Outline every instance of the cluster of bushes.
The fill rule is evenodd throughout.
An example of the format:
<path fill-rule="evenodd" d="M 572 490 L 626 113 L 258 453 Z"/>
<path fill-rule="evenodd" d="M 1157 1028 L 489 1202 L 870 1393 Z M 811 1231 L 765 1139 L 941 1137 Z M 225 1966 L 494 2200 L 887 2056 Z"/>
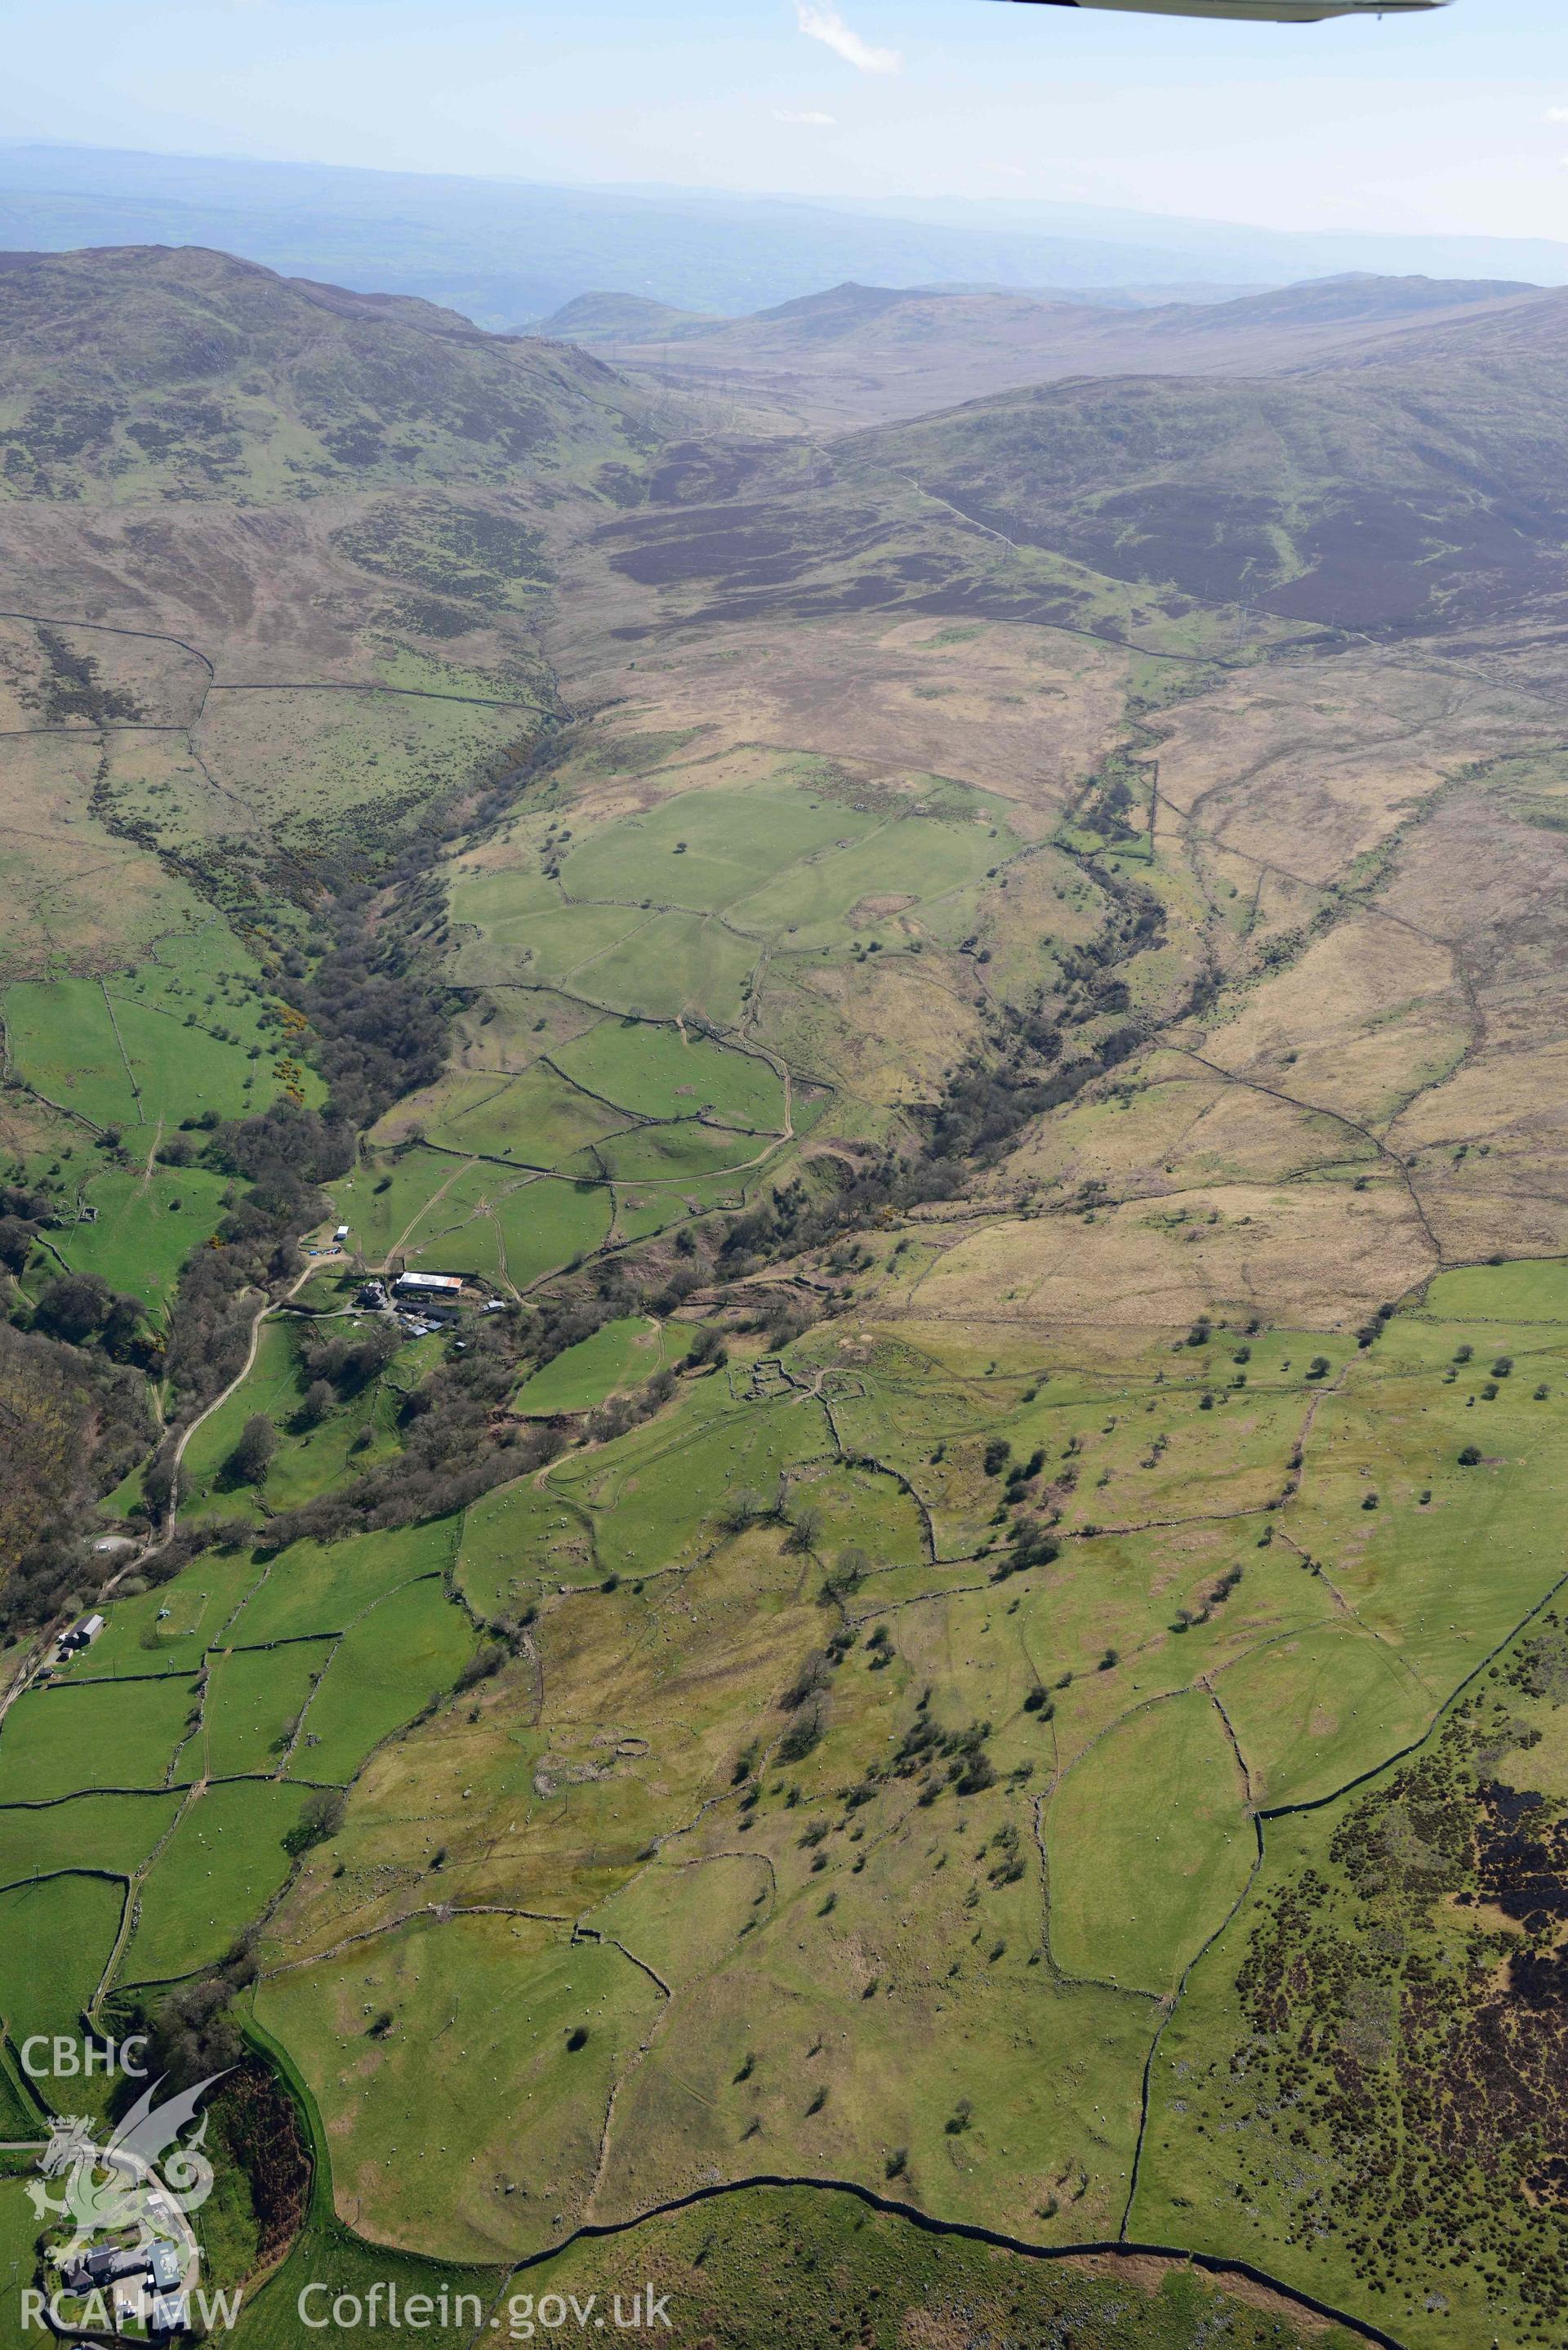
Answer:
<path fill-rule="evenodd" d="M 223 1465 L 225 1482 L 231 1485 L 261 1483 L 275 1453 L 278 1440 L 275 1425 L 266 1415 L 258 1413 L 248 1418 L 235 1444 Z"/>
<path fill-rule="evenodd" d="M 98 1274 L 83 1272 L 63 1274 L 41 1287 L 30 1313 L 25 1306 L 11 1316 L 15 1324 L 78 1347 L 97 1345 L 116 1362 L 151 1367 L 159 1351 L 147 1334 L 145 1303 L 134 1294 L 115 1292 Z"/>
<path fill-rule="evenodd" d="M 296 1821 L 282 1839 L 285 1850 L 294 1857 L 298 1857 L 336 1835 L 342 1824 L 347 1799 L 342 1790 L 324 1788 L 315 1791 L 308 1796 Z"/>
<path fill-rule="evenodd" d="M 584 1430 L 584 1442 L 605 1442 L 624 1434 L 655 1414 L 675 1393 L 679 1378 L 673 1367 L 661 1367 L 635 1390 L 612 1396 L 589 1415 Z"/>
<path fill-rule="evenodd" d="M 237 1996 L 253 1982 L 259 1972 L 250 1933 L 237 1940 L 219 1967 L 205 1976 L 175 1986 L 144 2020 L 150 2030 L 149 2070 L 172 2093 L 229 2071 L 244 2058 L 244 2043 L 231 2014 Z"/>
<path fill-rule="evenodd" d="M 1054 1563 L 1060 1556 L 1060 1542 L 1037 1521 L 1021 1517 L 1013 1523 L 1010 1532 L 1007 1550 L 992 1569 L 991 1579 L 994 1582 L 1003 1581 L 1012 1575 Z"/>
<path fill-rule="evenodd" d="M 995 1783 L 996 1773 L 985 1748 L 992 1730 L 990 1721 L 976 1721 L 957 1731 L 945 1731 L 930 1714 L 929 1690 L 920 1699 L 916 1715 L 890 1764 L 893 1775 L 904 1779 L 926 1773 L 926 1783 L 919 1799 L 922 1804 L 933 1803 L 943 1787 L 938 1766 L 946 1762 L 945 1782 L 960 1796 L 981 1793 Z"/>
<path fill-rule="evenodd" d="M 424 944 L 420 924 L 439 920 L 441 899 L 434 882 L 410 881 L 397 917 L 371 931 L 364 893 L 340 899 L 327 916 L 327 949 L 307 981 L 304 959 L 291 953 L 285 965 L 297 1001 L 315 1033 L 314 1057 L 329 1087 L 325 1116 L 283 1098 L 257 1117 L 228 1125 L 192 1121 L 192 1134 L 206 1130 L 200 1160 L 247 1187 L 229 1206 L 214 1240 L 188 1263 L 176 1297 L 167 1366 L 177 1413 L 184 1414 L 222 1388 L 241 1367 L 253 1304 L 244 1293 L 274 1287 L 299 1267 L 296 1241 L 327 1209 L 317 1187 L 352 1165 L 357 1131 L 402 1095 L 433 1080 L 442 1067 L 455 1001 L 416 969 Z"/>
<path fill-rule="evenodd" d="M 73 1273 L 63 1267 L 57 1275 L 46 1281 L 31 1304 L 19 1291 L 13 1291 L 9 1317 L 15 1328 L 36 1331 L 72 1347 L 96 1347 L 119 1363 L 152 1368 L 161 1349 L 148 1331 L 146 1304 L 134 1294 L 116 1292 L 96 1273 Z M 0 1185 L 0 1269 L 16 1277 L 24 1271 L 52 1212 L 46 1195 L 15 1184 Z"/>
<path fill-rule="evenodd" d="M 0 1184 L 0 1266 L 14 1274 L 20 1274 L 51 1211 L 48 1197 L 24 1185 Z"/>
<path fill-rule="evenodd" d="M 352 1336 L 305 1326 L 301 1333 L 301 1361 L 309 1383 L 298 1414 L 301 1425 L 315 1426 L 335 1404 L 347 1403 L 373 1386 L 398 1353 L 401 1342 L 396 1330 L 385 1321 L 378 1321 L 367 1331 Z"/>

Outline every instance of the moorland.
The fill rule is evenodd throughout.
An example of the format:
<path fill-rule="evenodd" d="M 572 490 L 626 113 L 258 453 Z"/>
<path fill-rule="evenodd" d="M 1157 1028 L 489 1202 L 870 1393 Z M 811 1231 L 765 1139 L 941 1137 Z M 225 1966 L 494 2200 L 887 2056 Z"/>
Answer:
<path fill-rule="evenodd" d="M 1561 910 L 1568 798 L 1559 506 L 1561 296 L 1386 301 L 1376 336 L 1251 373 L 1071 376 L 831 431 L 758 381 L 718 400 L 552 339 L 491 337 L 431 307 L 289 281 L 210 252 L 130 250 L 27 259 L 0 272 L 5 927 L 0 1400 L 10 1439 L 0 1735 L 0 2088 L 20 2141 L 45 2121 L 16 2054 L 29 2032 L 148 2025 L 173 2076 L 234 2068 L 215 2108 L 231 2182 L 206 2230 L 213 2273 L 252 2280 L 241 2344 L 290 2343 L 301 2280 L 465 2280 L 487 2298 L 656 2278 L 694 2342 L 941 2344 L 992 2332 L 1103 2345 L 1550 2343 L 1562 2335 L 1568 2134 L 1561 2076 L 1568 1629 L 1562 1557 L 1568 1362 Z M 463 1277 L 461 1319 L 411 1332 L 366 1286 L 412 1271 Z M 90 1605 L 107 1628 L 64 1662 L 55 1636 Z"/>

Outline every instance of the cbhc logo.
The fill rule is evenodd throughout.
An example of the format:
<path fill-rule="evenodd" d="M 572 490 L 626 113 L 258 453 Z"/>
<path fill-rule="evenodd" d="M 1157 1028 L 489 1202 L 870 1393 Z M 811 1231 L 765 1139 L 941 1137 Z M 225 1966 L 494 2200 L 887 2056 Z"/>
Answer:
<path fill-rule="evenodd" d="M 142 2059 L 149 2043 L 148 2035 L 134 2035 L 118 2043 L 111 2038 L 99 2044 L 62 2035 L 38 2034 L 31 2035 L 22 2043 L 20 2056 L 23 2068 L 30 2078 L 84 2078 L 99 2073 L 140 2079 L 148 2076 Z"/>

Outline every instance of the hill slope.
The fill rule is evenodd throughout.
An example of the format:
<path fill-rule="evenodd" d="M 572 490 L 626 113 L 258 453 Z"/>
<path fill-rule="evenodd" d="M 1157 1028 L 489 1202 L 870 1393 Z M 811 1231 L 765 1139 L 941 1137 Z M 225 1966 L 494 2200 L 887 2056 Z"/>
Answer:
<path fill-rule="evenodd" d="M 499 480 L 504 469 L 555 462 L 605 437 L 607 376 L 590 359 L 554 346 L 488 337 L 456 315 L 421 302 L 282 279 L 266 269 L 199 248 L 133 249 L 74 255 L 0 256 L 0 398 L 5 405 L 4 481 L 12 494 L 42 497 L 183 495 L 286 495 L 370 480 Z"/>
<path fill-rule="evenodd" d="M 881 465 L 891 464 L 1011 539 L 1056 550 L 1119 578 L 1170 583 L 1204 598 L 1240 598 L 1275 613 L 1347 626 L 1407 624 L 1455 603 L 1475 614 L 1562 587 L 1568 509 L 1559 462 L 1568 415 L 1562 359 L 1568 333 L 1568 300 L 1551 294 L 1271 381 L 1124 380 L 1041 387 L 869 435 L 850 444 Z"/>
<path fill-rule="evenodd" d="M 653 441 L 642 400 L 594 358 L 560 344 L 492 337 L 432 305 L 291 280 L 204 248 L 5 256 L 0 268 L 0 552 L 11 619 L 0 673 L 18 728 L 49 715 L 116 723 L 95 806 L 144 850 L 200 857 L 205 868 L 273 873 L 298 859 L 368 871 L 479 766 L 521 754 L 552 707 L 537 635 L 549 594 L 551 534 L 564 507 L 622 495 Z M 44 912 L 57 876 L 29 872 L 13 898 L 11 966 L 29 969 L 62 938 L 102 936 L 98 914 L 84 903 L 60 929 Z M 57 790 L 72 826 L 84 816 L 85 778 L 55 773 L 65 750 L 51 742 L 32 751 L 36 775 L 14 768 L 13 795 L 36 816 Z M 35 828 L 47 868 L 65 853 L 54 822 Z"/>

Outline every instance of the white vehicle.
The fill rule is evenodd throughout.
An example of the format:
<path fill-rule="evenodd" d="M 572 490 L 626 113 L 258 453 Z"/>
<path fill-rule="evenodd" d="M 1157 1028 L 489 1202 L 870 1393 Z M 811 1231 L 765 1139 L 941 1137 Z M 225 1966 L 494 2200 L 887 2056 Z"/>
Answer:
<path fill-rule="evenodd" d="M 1239 22 L 1263 21 L 1293 24 L 1315 23 L 1333 17 L 1377 16 L 1428 10 L 1449 5 L 1449 0 L 1023 0 L 1023 4 L 1087 7 Z"/>

